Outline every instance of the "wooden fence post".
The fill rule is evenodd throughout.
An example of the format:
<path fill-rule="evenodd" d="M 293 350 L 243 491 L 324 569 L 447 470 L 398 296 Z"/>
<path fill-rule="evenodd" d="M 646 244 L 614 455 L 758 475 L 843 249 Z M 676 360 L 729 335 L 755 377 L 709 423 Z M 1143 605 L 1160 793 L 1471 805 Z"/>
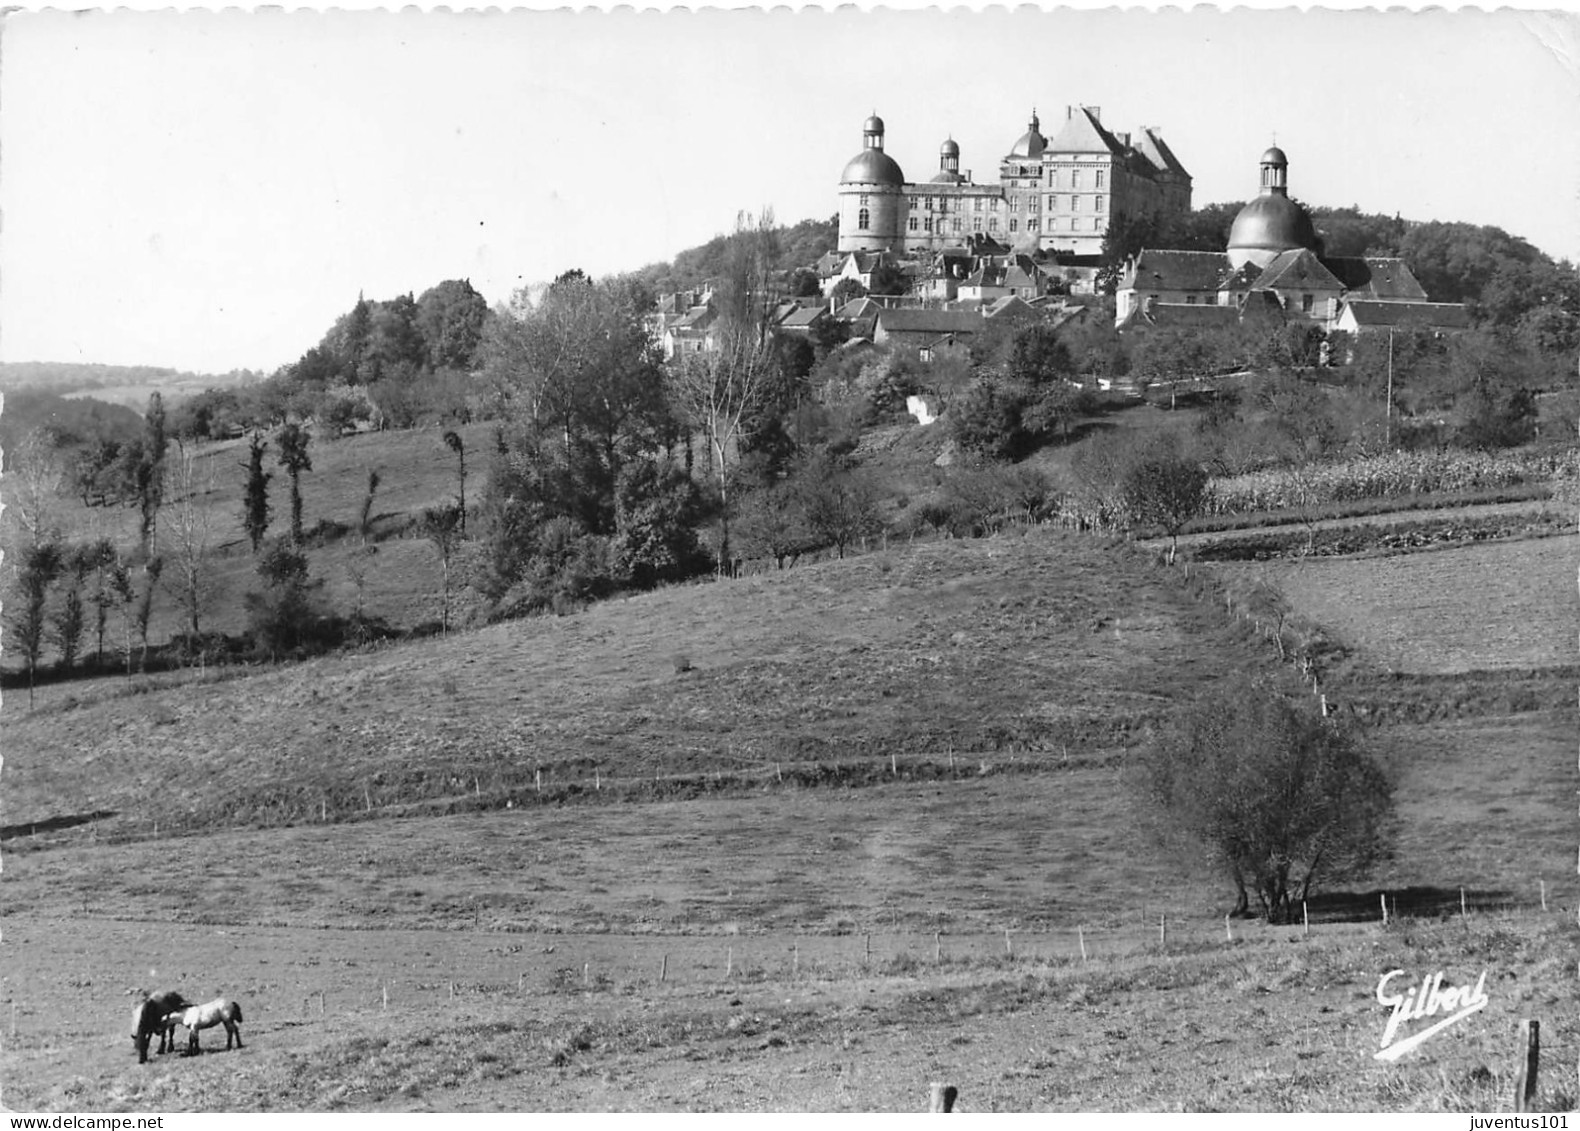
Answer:
<path fill-rule="evenodd" d="M 1304 934 L 1309 936 L 1309 912 L 1307 903 L 1304 899 L 1302 902 Z"/>
<path fill-rule="evenodd" d="M 1006 927 L 1004 932 L 1006 947 L 1006 953 L 1008 957 L 1013 957 L 1013 952 L 1010 929 Z"/>
<path fill-rule="evenodd" d="M 941 931 L 935 930 L 935 934 L 934 938 L 935 944 L 935 962 L 941 961 Z"/>
<path fill-rule="evenodd" d="M 953 1106 L 958 1096 L 958 1089 L 952 1086 L 937 1082 L 933 1082 L 930 1086 L 929 1113 L 952 1113 Z"/>
<path fill-rule="evenodd" d="M 667 953 L 661 957 L 660 983 L 663 984 L 667 979 Z"/>
<path fill-rule="evenodd" d="M 1382 922 L 1385 927 L 1388 921 L 1388 915 L 1387 898 L 1385 893 L 1380 893 L 1380 900 L 1382 915 Z"/>
<path fill-rule="evenodd" d="M 1539 880 L 1540 890 L 1541 906 L 1544 913 L 1548 911 L 1548 906 L 1544 880 Z"/>
<path fill-rule="evenodd" d="M 1084 941 L 1084 927 L 1078 926 L 1078 937 L 1083 964 L 1088 961 L 1088 957 L 1086 945 Z"/>
<path fill-rule="evenodd" d="M 1516 1081 L 1516 1090 L 1514 1100 L 1516 1112 L 1529 1112 L 1536 1095 L 1539 1063 L 1539 1020 L 1525 1018 L 1521 1023 L 1522 1040 L 1524 1055 Z"/>
<path fill-rule="evenodd" d="M 1231 943 L 1233 942 L 1232 928 L 1231 926 L 1230 915 L 1226 913 L 1225 918 L 1226 940 Z"/>

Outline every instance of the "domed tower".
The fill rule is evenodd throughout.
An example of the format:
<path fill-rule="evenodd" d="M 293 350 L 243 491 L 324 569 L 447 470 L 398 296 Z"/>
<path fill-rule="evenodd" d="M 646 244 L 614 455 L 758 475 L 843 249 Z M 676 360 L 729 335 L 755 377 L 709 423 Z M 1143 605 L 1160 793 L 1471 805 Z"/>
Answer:
<path fill-rule="evenodd" d="M 930 183 L 951 184 L 959 184 L 964 182 L 965 178 L 959 171 L 960 152 L 958 144 L 949 138 L 940 146 L 940 171 L 932 177 Z"/>
<path fill-rule="evenodd" d="M 1027 132 L 1018 139 L 1006 159 L 1024 159 L 1035 160 L 1040 159 L 1046 147 L 1046 140 L 1040 132 L 1040 121 L 1034 108 L 1029 122 Z"/>
<path fill-rule="evenodd" d="M 1227 252 L 1232 266 L 1238 268 L 1250 261 L 1264 267 L 1282 252 L 1301 248 L 1316 249 L 1318 242 L 1313 223 L 1303 208 L 1289 198 L 1287 186 L 1287 156 L 1276 146 L 1265 151 L 1260 160 L 1260 194 L 1240 211 L 1231 228 Z"/>
<path fill-rule="evenodd" d="M 897 249 L 901 242 L 904 217 L 904 175 L 897 163 L 884 152 L 884 122 L 874 114 L 864 122 L 864 149 L 845 166 L 839 188 L 839 224 L 838 247 L 839 252 Z"/>

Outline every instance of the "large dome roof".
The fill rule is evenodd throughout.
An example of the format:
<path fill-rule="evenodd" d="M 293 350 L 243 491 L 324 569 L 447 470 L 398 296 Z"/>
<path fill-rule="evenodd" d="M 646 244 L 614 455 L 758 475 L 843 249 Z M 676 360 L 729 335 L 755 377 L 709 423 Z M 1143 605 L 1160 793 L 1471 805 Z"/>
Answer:
<path fill-rule="evenodd" d="M 1046 140 L 1037 130 L 1033 129 L 1022 135 L 1015 143 L 1008 156 L 1012 158 L 1040 158 L 1046 146 Z"/>
<path fill-rule="evenodd" d="M 901 187 L 906 181 L 899 165 L 878 147 L 869 147 L 861 152 L 846 165 L 841 177 L 841 184 L 859 183 Z"/>
<path fill-rule="evenodd" d="M 1300 248 L 1315 249 L 1317 236 L 1311 219 L 1301 206 L 1282 193 L 1267 193 L 1254 199 L 1244 206 L 1234 221 L 1230 233 L 1228 247 L 1229 251 L 1250 250 L 1279 252 Z"/>

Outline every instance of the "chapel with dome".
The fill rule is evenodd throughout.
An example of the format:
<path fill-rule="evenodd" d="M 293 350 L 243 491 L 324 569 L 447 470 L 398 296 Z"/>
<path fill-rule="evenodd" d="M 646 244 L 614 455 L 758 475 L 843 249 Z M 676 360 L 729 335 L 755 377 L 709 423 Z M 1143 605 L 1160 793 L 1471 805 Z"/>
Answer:
<path fill-rule="evenodd" d="M 1264 268 L 1281 253 L 1302 248 L 1320 251 L 1316 230 L 1305 209 L 1289 197 L 1287 185 L 1288 160 L 1283 151 L 1275 146 L 1265 151 L 1260 159 L 1260 194 L 1243 207 L 1232 224 L 1227 249 L 1230 264 L 1237 269 L 1248 262 Z"/>
<path fill-rule="evenodd" d="M 1462 304 L 1432 303 L 1403 260 L 1396 257 L 1333 257 L 1324 255 L 1323 243 L 1308 212 L 1288 195 L 1288 156 L 1276 145 L 1265 150 L 1259 161 L 1259 193 L 1236 213 L 1224 252 L 1143 249 L 1126 262 L 1116 293 L 1116 325 L 1123 331 L 1161 324 L 1209 326 L 1240 322 L 1248 318 L 1295 319 L 1350 333 L 1407 325 L 1445 331 L 1461 330 L 1468 324 Z"/>
<path fill-rule="evenodd" d="M 907 181 L 897 162 L 885 150 L 885 123 L 875 112 L 863 124 L 863 148 L 845 166 L 839 182 L 839 252 L 907 252 L 956 248 L 987 239 L 1021 251 L 1054 251 L 1078 255 L 1098 255 L 1111 222 L 1144 215 L 1157 218 L 1190 211 L 1191 177 L 1163 140 L 1158 127 L 1140 127 L 1135 133 L 1110 131 L 1102 124 L 1100 106 L 1067 106 L 1064 119 L 1052 137 L 1045 136 L 1035 109 L 1022 133 L 999 160 L 997 182 L 976 183 L 970 169 L 961 169 L 961 146 L 950 136 L 939 146 L 939 170 L 924 182 Z"/>

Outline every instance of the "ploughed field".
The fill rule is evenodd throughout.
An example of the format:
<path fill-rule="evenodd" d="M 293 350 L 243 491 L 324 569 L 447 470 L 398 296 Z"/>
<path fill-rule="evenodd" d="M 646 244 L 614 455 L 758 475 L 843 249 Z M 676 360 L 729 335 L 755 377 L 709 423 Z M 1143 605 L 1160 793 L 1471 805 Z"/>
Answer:
<path fill-rule="evenodd" d="M 1224 922 L 1225 885 L 1146 840 L 1125 784 L 1130 750 L 1196 690 L 1236 666 L 1277 667 L 1273 646 L 1224 616 L 1217 594 L 1123 545 L 1042 532 L 923 547 L 607 604 L 570 618 L 533 620 L 228 680 L 52 688 L 35 713 L 7 715 L 0 817 L 6 838 L 0 949 L 0 1104 L 54 1110 L 919 1109 L 932 1079 L 958 1085 L 963 1108 L 1481 1109 L 1507 1105 L 1519 1017 L 1541 1017 L 1545 1063 L 1573 1065 L 1580 1046 L 1573 987 L 1573 709 L 1530 711 L 1374 727 L 1370 734 L 1398 779 L 1400 854 L 1370 883 L 1314 902 L 1310 930 Z M 1374 999 L 1377 977 L 1393 968 L 1472 982 L 1486 968 L 1489 1008 L 1395 1065 L 1372 1060 L 1387 1015 Z M 246 1050 L 162 1057 L 138 1066 L 129 1038 L 130 985 L 242 1000 Z M 1544 1075 L 1543 1105 L 1573 1107 L 1572 1076 Z M 1379 891 L 1397 901 L 1403 920 L 1376 923 Z"/>

